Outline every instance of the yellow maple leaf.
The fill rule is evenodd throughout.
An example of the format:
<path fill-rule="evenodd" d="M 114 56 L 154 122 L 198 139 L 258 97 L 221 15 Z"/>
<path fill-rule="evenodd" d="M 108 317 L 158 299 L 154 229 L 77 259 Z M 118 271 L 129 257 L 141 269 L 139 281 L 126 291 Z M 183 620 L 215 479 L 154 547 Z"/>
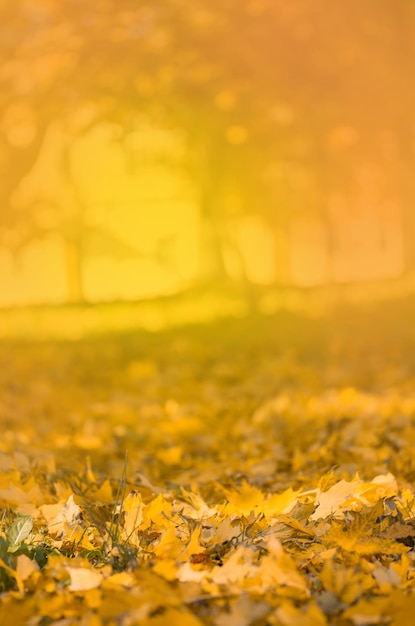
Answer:
<path fill-rule="evenodd" d="M 190 582 L 199 583 L 204 579 L 206 574 L 206 570 L 202 570 L 198 569 L 190 563 L 186 562 L 181 565 L 175 569 L 175 578 L 181 582 Z"/>
<path fill-rule="evenodd" d="M 132 574 L 125 572 L 116 572 L 103 580 L 102 587 L 106 589 L 113 588 L 130 588 L 136 586 L 136 581 Z"/>
<path fill-rule="evenodd" d="M 314 536 L 315 534 L 313 530 L 307 528 L 297 520 L 288 516 L 284 514 L 280 514 L 276 516 L 276 520 L 280 523 L 284 524 L 306 535 Z"/>
<path fill-rule="evenodd" d="M 375 537 L 368 535 L 363 535 L 351 532 L 343 532 L 339 530 L 333 534 L 333 538 L 340 547 L 349 552 L 353 552 L 359 554 L 364 554 L 368 555 L 373 554 L 397 555 L 409 551 L 409 548 L 401 543 L 391 540 L 387 540 L 383 538 Z"/>
<path fill-rule="evenodd" d="M 144 507 L 141 495 L 139 492 L 131 492 L 125 499 L 123 503 L 124 517 L 123 532 L 124 536 L 127 541 L 136 545 L 139 543 L 138 531 L 143 519 L 143 513 Z"/>
<path fill-rule="evenodd" d="M 40 509 L 47 522 L 49 531 L 53 535 L 60 537 L 67 535 L 75 526 L 80 515 L 80 508 L 74 501 L 74 496 L 71 494 L 65 503 L 61 502 L 54 505 L 44 505 L 40 507 Z"/>
<path fill-rule="evenodd" d="M 255 577 L 257 574 L 257 568 L 253 566 L 252 562 L 253 556 L 253 551 L 240 545 L 226 560 L 222 567 L 216 566 L 213 568 L 209 576 L 210 580 L 217 584 L 226 584 L 224 585 L 235 584 L 242 585 L 244 580 L 249 577 Z"/>
<path fill-rule="evenodd" d="M 398 494 L 398 487 L 395 477 L 390 473 L 377 476 L 369 482 L 361 482 L 356 488 L 351 498 L 347 499 L 343 505 L 342 509 L 360 510 L 363 504 L 365 506 L 373 506 L 382 498 L 394 496 Z"/>
<path fill-rule="evenodd" d="M 157 458 L 165 464 L 168 465 L 176 465 L 180 463 L 183 455 L 183 447 L 180 445 L 174 445 L 176 446 L 171 446 L 167 448 L 158 450 L 156 454 Z"/>
<path fill-rule="evenodd" d="M 239 521 L 233 521 L 231 517 L 225 517 L 221 518 L 216 528 L 213 527 L 208 540 L 207 545 L 221 544 L 227 541 L 230 541 L 235 538 L 241 535 L 242 531 L 241 526 Z"/>
<path fill-rule="evenodd" d="M 177 579 L 182 580 L 178 576 L 178 570 L 176 560 L 177 559 L 169 558 L 168 559 L 164 559 L 156 562 L 153 567 L 153 571 L 154 571 L 161 576 L 167 580 L 172 581 Z"/>
<path fill-rule="evenodd" d="M 288 593 L 296 597 L 305 598 L 310 595 L 308 585 L 305 579 L 300 573 L 294 560 L 290 555 L 286 553 L 280 541 L 273 536 L 267 543 L 268 554 L 261 559 L 260 566 L 262 581 L 265 586 L 278 586 L 286 589 Z"/>
<path fill-rule="evenodd" d="M 161 494 L 160 494 L 150 502 L 143 510 L 143 519 L 141 527 L 143 530 L 151 526 L 165 528 L 168 523 L 168 519 L 172 517 L 172 504 Z"/>
<path fill-rule="evenodd" d="M 264 602 L 255 601 L 251 600 L 245 592 L 240 595 L 236 600 L 231 603 L 230 610 L 229 612 L 220 614 L 215 620 L 215 626 L 248 626 L 257 620 L 265 616 L 269 612 L 270 608 L 268 604 Z"/>
<path fill-rule="evenodd" d="M 67 567 L 66 569 L 70 576 L 70 580 L 69 591 L 83 591 L 97 588 L 101 585 L 103 578 L 101 573 L 93 569 L 80 567 Z"/>
<path fill-rule="evenodd" d="M 349 621 L 355 626 L 376 626 L 385 623 L 385 617 L 390 611 L 390 597 L 375 597 L 368 599 L 365 598 L 361 599 L 351 607 L 345 610 L 342 615 L 349 623 Z M 401 624 L 401 626 L 405 626 L 405 624 Z"/>
<path fill-rule="evenodd" d="M 189 542 L 187 544 L 182 550 L 180 554 L 180 560 L 187 560 L 194 554 L 199 554 L 205 551 L 205 549 L 200 543 L 201 526 L 197 526 L 193 531 L 190 538 Z"/>
<path fill-rule="evenodd" d="M 223 512 L 224 515 L 231 515 L 233 514 L 247 516 L 264 501 L 264 495 L 261 490 L 251 485 L 247 481 L 243 481 L 242 485 L 238 489 L 233 491 L 222 488 L 225 491 L 228 501 Z"/>
<path fill-rule="evenodd" d="M 287 514 L 294 507 L 298 499 L 299 491 L 295 491 L 290 488 L 281 493 L 272 495 L 258 504 L 258 510 L 266 516 L 274 516 L 282 513 Z"/>
<path fill-rule="evenodd" d="M 217 506 L 210 507 L 201 496 L 197 489 L 197 485 L 192 486 L 193 491 L 188 491 L 182 487 L 180 491 L 181 498 L 186 502 L 178 501 L 174 505 L 173 510 L 194 519 L 198 519 L 215 516 L 219 510 Z"/>
<path fill-rule="evenodd" d="M 112 488 L 111 483 L 107 478 L 101 485 L 98 490 L 93 493 L 93 497 L 96 502 L 102 504 L 111 504 L 113 501 L 113 492 Z"/>
<path fill-rule="evenodd" d="M 328 622 L 325 616 L 317 605 L 313 602 L 305 606 L 300 608 L 286 602 L 285 602 L 275 610 L 271 615 L 267 616 L 267 621 L 273 626 L 326 626 Z"/>
<path fill-rule="evenodd" d="M 6 507 L 11 505 L 14 507 L 24 504 L 33 504 L 38 505 L 44 502 L 45 497 L 38 485 L 37 485 L 32 478 L 29 483 L 26 484 L 24 488 L 11 484 L 6 488 L 0 490 L 0 505 Z M 19 478 L 18 483 L 21 482 Z"/>
<path fill-rule="evenodd" d="M 16 562 L 16 572 L 20 580 L 24 581 L 28 579 L 32 574 L 40 570 L 39 566 L 35 560 L 31 559 L 24 554 L 22 554 L 17 557 Z"/>
<path fill-rule="evenodd" d="M 349 481 L 341 480 L 324 492 L 319 491 L 317 495 L 317 507 L 313 514 L 310 517 L 311 520 L 318 520 L 332 515 L 336 517 L 343 517 L 344 514 L 340 506 L 351 497 L 355 493 L 358 488 L 359 484 L 358 480 Z"/>
<path fill-rule="evenodd" d="M 323 584 L 325 589 L 333 593 L 345 602 L 345 604 L 351 604 L 364 594 L 375 586 L 375 582 L 371 575 L 360 571 L 354 567 L 350 567 L 331 561 L 326 561 L 320 575 L 320 579 Z"/>
<path fill-rule="evenodd" d="M 176 533 L 175 527 L 171 524 L 163 534 L 157 545 L 154 548 L 154 553 L 158 556 L 164 559 L 167 558 L 171 558 L 176 559 L 181 552 L 183 548 L 183 544 L 177 536 Z"/>

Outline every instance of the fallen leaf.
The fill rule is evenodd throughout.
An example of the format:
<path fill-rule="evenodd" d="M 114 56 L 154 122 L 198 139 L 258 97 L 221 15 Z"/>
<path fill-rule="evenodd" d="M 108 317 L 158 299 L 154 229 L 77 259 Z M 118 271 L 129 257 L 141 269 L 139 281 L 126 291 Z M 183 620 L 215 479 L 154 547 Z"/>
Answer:
<path fill-rule="evenodd" d="M 69 591 L 84 591 L 97 588 L 102 584 L 103 578 L 101 573 L 91 568 L 75 567 L 65 567 L 70 576 L 70 580 Z"/>

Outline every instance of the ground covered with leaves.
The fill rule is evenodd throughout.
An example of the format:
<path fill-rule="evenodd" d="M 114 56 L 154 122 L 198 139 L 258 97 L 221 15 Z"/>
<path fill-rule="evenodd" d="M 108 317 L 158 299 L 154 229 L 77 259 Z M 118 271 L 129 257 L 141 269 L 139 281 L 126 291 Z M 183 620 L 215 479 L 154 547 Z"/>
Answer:
<path fill-rule="evenodd" d="M 152 626 L 304 626 L 365 626 L 415 623 L 415 333 L 412 329 L 413 309 L 402 305 L 363 312 L 343 311 L 321 320 L 281 313 L 269 318 L 225 321 L 155 333 L 140 332 L 69 342 L 4 342 L 0 348 L 0 507 L 0 623 L 13 625 Z"/>

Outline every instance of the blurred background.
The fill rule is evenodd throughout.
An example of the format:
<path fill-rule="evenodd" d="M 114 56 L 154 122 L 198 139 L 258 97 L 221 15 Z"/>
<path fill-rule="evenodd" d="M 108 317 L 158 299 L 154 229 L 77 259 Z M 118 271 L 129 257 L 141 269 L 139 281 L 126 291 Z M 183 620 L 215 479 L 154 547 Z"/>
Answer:
<path fill-rule="evenodd" d="M 0 0 L 0 307 L 126 301 L 165 297 L 225 285 L 241 294 L 248 308 L 272 308 L 272 295 L 283 289 L 338 288 L 343 285 L 413 284 L 415 272 L 415 178 L 414 174 L 415 48 L 415 4 L 410 0 L 351 0 L 333 3 L 328 0 L 103 0 Z"/>

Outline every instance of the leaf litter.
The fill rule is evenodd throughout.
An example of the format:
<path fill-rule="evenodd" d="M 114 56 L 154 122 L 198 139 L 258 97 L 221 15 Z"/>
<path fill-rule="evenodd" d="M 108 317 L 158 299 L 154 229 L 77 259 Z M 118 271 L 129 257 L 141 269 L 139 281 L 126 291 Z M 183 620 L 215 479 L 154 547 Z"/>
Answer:
<path fill-rule="evenodd" d="M 415 607 L 415 404 L 414 377 L 402 337 L 378 350 L 379 363 L 360 358 L 376 335 L 358 336 L 341 347 L 342 332 L 322 331 L 320 323 L 297 319 L 271 320 L 259 327 L 243 322 L 207 329 L 185 329 L 150 335 L 107 337 L 74 343 L 5 344 L 0 351 L 2 369 L 0 405 L 3 436 L 0 443 L 0 624 L 156 626 L 164 624 L 228 626 L 340 625 L 357 626 L 412 624 Z"/>

